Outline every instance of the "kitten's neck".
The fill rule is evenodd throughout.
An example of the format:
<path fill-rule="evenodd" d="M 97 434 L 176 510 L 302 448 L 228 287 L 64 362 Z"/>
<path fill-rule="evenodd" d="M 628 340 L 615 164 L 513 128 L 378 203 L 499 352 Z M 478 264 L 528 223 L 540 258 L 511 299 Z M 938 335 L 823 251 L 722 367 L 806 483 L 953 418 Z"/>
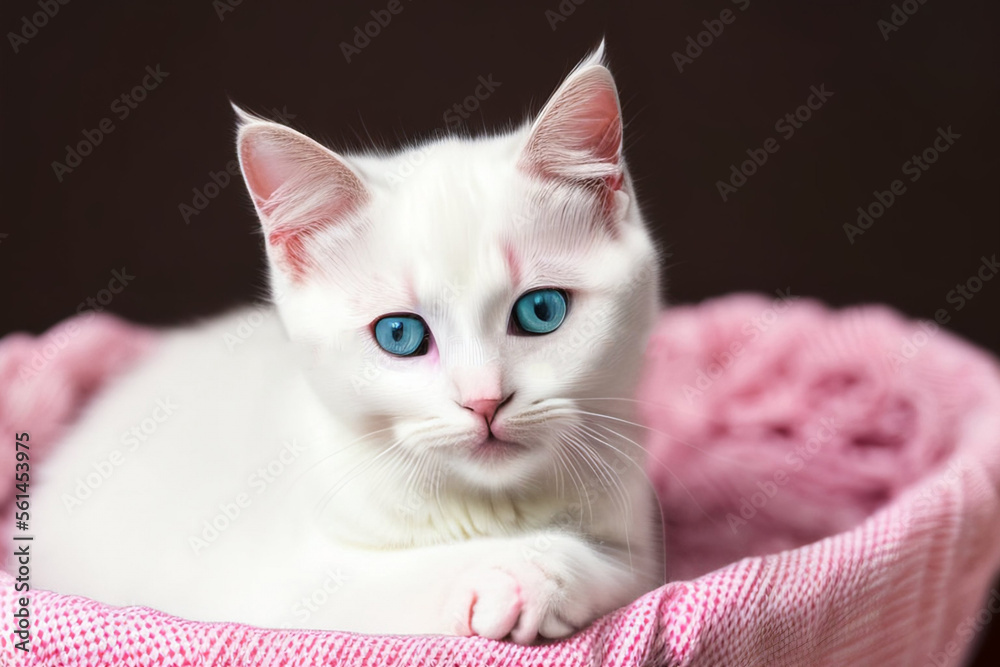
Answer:
<path fill-rule="evenodd" d="M 412 476 L 412 466 L 400 465 L 360 474 L 337 490 L 336 497 L 324 505 L 318 517 L 323 529 L 338 541 L 366 548 L 407 548 L 464 540 L 474 537 L 505 536 L 546 529 L 567 530 L 592 537 L 597 541 L 617 542 L 625 538 L 621 532 L 634 508 L 637 490 L 641 495 L 647 485 L 638 457 L 627 462 L 619 453 L 610 452 L 601 456 L 607 467 L 594 466 L 595 460 L 573 460 L 571 470 L 550 468 L 537 479 L 526 480 L 516 488 L 501 490 L 477 487 L 451 473 L 417 479 Z M 379 452 L 376 448 L 356 454 L 350 466 L 361 465 Z M 594 451 L 602 451 L 599 443 L 593 442 Z"/>

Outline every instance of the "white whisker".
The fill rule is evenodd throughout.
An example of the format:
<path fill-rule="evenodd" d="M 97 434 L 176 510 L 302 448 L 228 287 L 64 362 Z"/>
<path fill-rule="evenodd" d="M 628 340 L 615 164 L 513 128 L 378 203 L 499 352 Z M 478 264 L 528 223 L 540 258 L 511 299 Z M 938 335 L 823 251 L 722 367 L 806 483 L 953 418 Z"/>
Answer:
<path fill-rule="evenodd" d="M 606 414 L 576 409 L 574 408 L 567 408 L 578 414 L 601 418 L 611 420 L 647 430 L 671 439 L 706 455 L 731 464 L 746 467 L 744 462 L 729 458 L 705 449 L 672 435 L 637 422 L 632 421 Z"/>
<path fill-rule="evenodd" d="M 686 493 L 698 509 L 705 515 L 707 519 L 713 523 L 717 523 L 713 517 L 703 508 L 694 495 L 666 463 L 657 457 L 650 457 L 662 466 L 677 482 Z M 593 425 L 605 430 L 611 434 L 619 437 L 641 449 L 645 450 L 641 445 L 630 438 L 602 424 L 596 423 Z M 609 442 L 608 446 L 613 447 Z"/>

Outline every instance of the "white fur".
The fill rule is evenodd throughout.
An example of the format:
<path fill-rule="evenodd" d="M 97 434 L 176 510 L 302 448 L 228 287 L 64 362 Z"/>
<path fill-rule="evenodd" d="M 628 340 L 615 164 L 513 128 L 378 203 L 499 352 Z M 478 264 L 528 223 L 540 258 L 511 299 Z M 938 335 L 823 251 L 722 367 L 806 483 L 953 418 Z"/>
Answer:
<path fill-rule="evenodd" d="M 598 52 L 574 71 L 535 123 L 501 136 L 479 139 L 449 138 L 391 155 L 338 156 L 281 126 L 244 115 L 240 155 L 268 242 L 276 307 L 239 311 L 194 328 L 169 332 L 157 352 L 103 393 L 45 466 L 35 495 L 33 585 L 117 604 L 143 604 L 192 619 L 369 632 L 475 634 L 524 642 L 565 635 L 661 582 L 659 520 L 653 495 L 642 472 L 644 455 L 631 401 L 647 333 L 657 312 L 657 260 L 620 158 L 588 165 L 575 119 L 593 87 L 613 84 Z M 516 298 L 537 287 L 559 287 L 571 294 L 570 311 L 561 328 L 545 336 L 510 336 L 507 323 Z M 382 314 L 419 313 L 433 332 L 433 351 L 416 358 L 391 357 L 375 345 L 369 325 Z M 493 427 L 523 449 L 501 461 L 476 458 L 487 424 L 461 404 L 473 394 L 497 390 L 513 398 L 498 411 Z M 606 177 L 618 170 L 625 176 L 606 220 L 596 209 L 595 196 L 573 179 Z M 297 276 L 274 231 L 295 235 L 308 227 L 306 272 Z M 157 428 L 141 442 L 126 433 L 144 422 Z M 205 522 L 223 524 L 230 524 L 209 542 Z M 519 282 L 514 282 L 507 255 L 518 257 Z M 177 405 L 167 417 L 157 398 Z M 89 497 L 76 503 L 92 472 Z M 544 163 L 547 174 L 532 173 L 531 165 Z"/>

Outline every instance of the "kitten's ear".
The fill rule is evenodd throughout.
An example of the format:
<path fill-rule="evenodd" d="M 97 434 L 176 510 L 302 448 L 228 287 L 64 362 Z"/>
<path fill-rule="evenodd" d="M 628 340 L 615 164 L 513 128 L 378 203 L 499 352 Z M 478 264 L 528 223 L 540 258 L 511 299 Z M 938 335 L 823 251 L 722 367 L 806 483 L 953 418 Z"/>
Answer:
<path fill-rule="evenodd" d="M 342 224 L 368 201 L 369 193 L 359 177 L 341 157 L 309 138 L 285 126 L 258 118 L 236 108 L 240 120 L 237 141 L 239 159 L 244 178 L 261 221 L 267 242 L 268 253 L 278 268 L 286 272 L 293 281 L 300 281 L 308 274 L 311 258 L 306 242 L 318 231 Z"/>
<path fill-rule="evenodd" d="M 535 175 L 590 184 L 603 181 L 612 192 L 622 189 L 624 181 L 624 166 L 622 156 L 622 119 L 615 82 L 610 72 L 604 64 L 603 41 L 596 51 L 586 58 L 574 69 L 548 101 L 531 128 L 519 165 L 525 170 Z"/>

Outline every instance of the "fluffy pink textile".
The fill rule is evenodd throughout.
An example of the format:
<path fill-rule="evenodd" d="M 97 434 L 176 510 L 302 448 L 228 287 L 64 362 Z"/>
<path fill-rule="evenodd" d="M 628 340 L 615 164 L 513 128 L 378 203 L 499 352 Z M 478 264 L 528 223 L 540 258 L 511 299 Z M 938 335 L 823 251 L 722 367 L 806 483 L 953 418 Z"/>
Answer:
<path fill-rule="evenodd" d="M 116 318 L 90 311 L 59 324 L 38 338 L 14 332 L 0 340 L 0 435 L 9 441 L 9 454 L 0 465 L 0 506 L 4 509 L 3 516 L 7 518 L 14 493 L 14 432 L 30 432 L 31 461 L 37 463 L 103 384 L 125 369 L 155 341 L 156 335 L 151 330 L 124 322 Z M 1 526 L 0 532 L 5 534 L 9 527 Z M 6 544 L 0 547 L 0 554 L 7 550 Z"/>
<path fill-rule="evenodd" d="M 0 664 L 27 665 L 680 665 L 959 665 L 977 628 L 1000 609 L 1000 593 L 987 590 L 1000 562 L 1000 376 L 995 359 L 931 325 L 909 322 L 882 306 L 833 311 L 815 303 L 739 295 L 666 311 L 654 335 L 639 404 L 649 431 L 649 475 L 661 499 L 666 525 L 666 564 L 672 583 L 605 617 L 567 641 L 527 648 L 477 638 L 376 636 L 274 630 L 186 621 L 144 608 L 118 608 L 45 591 L 31 592 L 31 652 L 16 650 L 14 578 L 0 574 Z M 53 333 L 37 339 L 12 335 L 0 342 L 0 431 L 9 439 L 7 465 L 13 467 L 13 433 L 31 432 L 32 465 L 44 465 L 44 454 L 94 391 L 153 343 L 156 335 L 105 316 L 60 325 L 64 335 L 74 323 L 77 332 L 53 355 Z M 9 511 L 14 485 L 8 473 L 0 498 Z"/>

